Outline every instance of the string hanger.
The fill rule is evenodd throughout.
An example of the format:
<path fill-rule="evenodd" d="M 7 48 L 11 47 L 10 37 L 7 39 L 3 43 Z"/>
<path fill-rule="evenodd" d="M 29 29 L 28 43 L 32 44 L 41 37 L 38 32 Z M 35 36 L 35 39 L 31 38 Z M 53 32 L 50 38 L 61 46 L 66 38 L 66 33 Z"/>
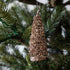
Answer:
<path fill-rule="evenodd" d="M 40 3 L 36 1 L 36 6 L 37 10 L 40 10 L 41 8 L 41 3 Z"/>
<path fill-rule="evenodd" d="M 40 6 L 42 6 L 40 2 L 36 1 L 36 7 L 37 11 L 36 16 L 39 16 L 37 15 L 41 16 L 41 11 L 42 7 Z"/>
<path fill-rule="evenodd" d="M 36 9 L 39 13 L 37 14 L 41 15 L 42 13 L 42 6 L 47 6 L 41 3 L 36 0 Z"/>

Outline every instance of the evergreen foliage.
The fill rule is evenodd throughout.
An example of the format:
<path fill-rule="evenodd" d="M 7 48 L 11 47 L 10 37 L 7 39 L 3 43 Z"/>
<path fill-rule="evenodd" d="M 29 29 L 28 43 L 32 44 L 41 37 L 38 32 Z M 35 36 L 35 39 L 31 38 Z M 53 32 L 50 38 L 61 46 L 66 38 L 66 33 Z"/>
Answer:
<path fill-rule="evenodd" d="M 46 59 L 47 60 L 36 62 L 32 62 L 31 63 L 30 58 L 28 54 L 28 50 L 30 37 L 32 24 L 34 15 L 36 14 L 37 8 L 36 6 L 35 9 L 31 11 L 29 11 L 28 6 L 27 4 L 22 3 L 22 6 L 19 5 L 19 1 L 18 4 L 14 3 L 15 4 L 12 8 L 8 10 L 7 8 L 10 3 L 13 3 L 13 0 L 9 0 L 3 1 L 5 0 L 0 0 L 0 59 L 2 62 L 0 65 L 3 66 L 11 67 L 9 68 L 12 70 L 70 70 L 70 11 L 67 11 L 64 4 L 62 4 L 62 0 L 61 1 L 61 6 L 60 4 L 59 6 L 60 2 L 55 6 L 57 7 L 51 8 L 47 5 L 41 5 L 40 10 L 41 10 L 41 14 L 39 15 L 41 15 L 44 26 L 46 38 L 47 40 L 48 51 L 48 55 Z M 26 57 L 23 57 L 23 56 L 16 47 L 16 45 L 26 45 L 25 51 L 23 51 L 23 53 L 25 52 L 26 53 Z M 8 52 L 8 51 L 10 47 L 13 51 L 13 53 Z M 63 50 L 66 50 L 68 54 L 64 55 Z"/>

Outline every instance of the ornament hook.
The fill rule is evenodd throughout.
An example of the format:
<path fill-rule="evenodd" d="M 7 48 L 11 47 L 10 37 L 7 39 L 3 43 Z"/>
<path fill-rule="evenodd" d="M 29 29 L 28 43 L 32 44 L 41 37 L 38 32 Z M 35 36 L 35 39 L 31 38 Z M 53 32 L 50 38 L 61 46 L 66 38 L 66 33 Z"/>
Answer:
<path fill-rule="evenodd" d="M 38 16 L 40 12 L 40 8 L 37 12 L 36 16 Z"/>

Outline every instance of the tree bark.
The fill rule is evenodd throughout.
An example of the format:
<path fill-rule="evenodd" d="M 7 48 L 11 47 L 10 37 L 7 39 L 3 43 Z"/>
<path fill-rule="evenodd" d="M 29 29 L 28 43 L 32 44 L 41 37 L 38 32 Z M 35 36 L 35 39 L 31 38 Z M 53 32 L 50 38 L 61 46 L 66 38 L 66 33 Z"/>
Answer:
<path fill-rule="evenodd" d="M 32 4 L 32 5 L 43 5 L 43 3 L 41 3 L 35 0 L 19 0 L 20 2 L 26 3 L 26 4 Z M 66 5 L 70 5 L 70 1 L 68 1 L 67 2 L 63 4 L 63 3 L 61 3 L 62 5 L 66 6 Z M 60 5 L 60 1 L 59 0 L 56 0 L 55 4 L 56 3 L 56 6 L 57 6 L 57 4 Z M 52 3 L 50 3 L 51 2 L 51 0 L 48 0 L 50 4 L 52 4 Z M 50 5 L 50 7 L 53 7 L 52 5 Z M 54 7 L 56 7 L 54 6 Z M 62 2 L 62 1 L 61 1 Z"/>
<path fill-rule="evenodd" d="M 43 5 L 43 4 L 35 0 L 18 0 L 21 2 L 28 4 L 36 5 L 36 4 L 40 5 L 38 4 L 42 5 Z"/>

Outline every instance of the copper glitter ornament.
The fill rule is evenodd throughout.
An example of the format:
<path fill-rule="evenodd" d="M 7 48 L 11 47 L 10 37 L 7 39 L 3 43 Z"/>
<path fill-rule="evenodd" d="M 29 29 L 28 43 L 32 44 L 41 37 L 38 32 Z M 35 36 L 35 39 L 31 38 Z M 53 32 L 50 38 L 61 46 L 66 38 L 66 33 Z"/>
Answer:
<path fill-rule="evenodd" d="M 44 29 L 42 21 L 42 19 L 39 15 L 39 11 L 41 10 L 38 10 L 36 16 L 34 18 L 32 27 L 30 39 L 29 46 L 29 50 L 30 60 L 33 61 L 38 61 L 45 60 L 46 59 L 47 51 L 47 45 L 45 35 Z"/>

